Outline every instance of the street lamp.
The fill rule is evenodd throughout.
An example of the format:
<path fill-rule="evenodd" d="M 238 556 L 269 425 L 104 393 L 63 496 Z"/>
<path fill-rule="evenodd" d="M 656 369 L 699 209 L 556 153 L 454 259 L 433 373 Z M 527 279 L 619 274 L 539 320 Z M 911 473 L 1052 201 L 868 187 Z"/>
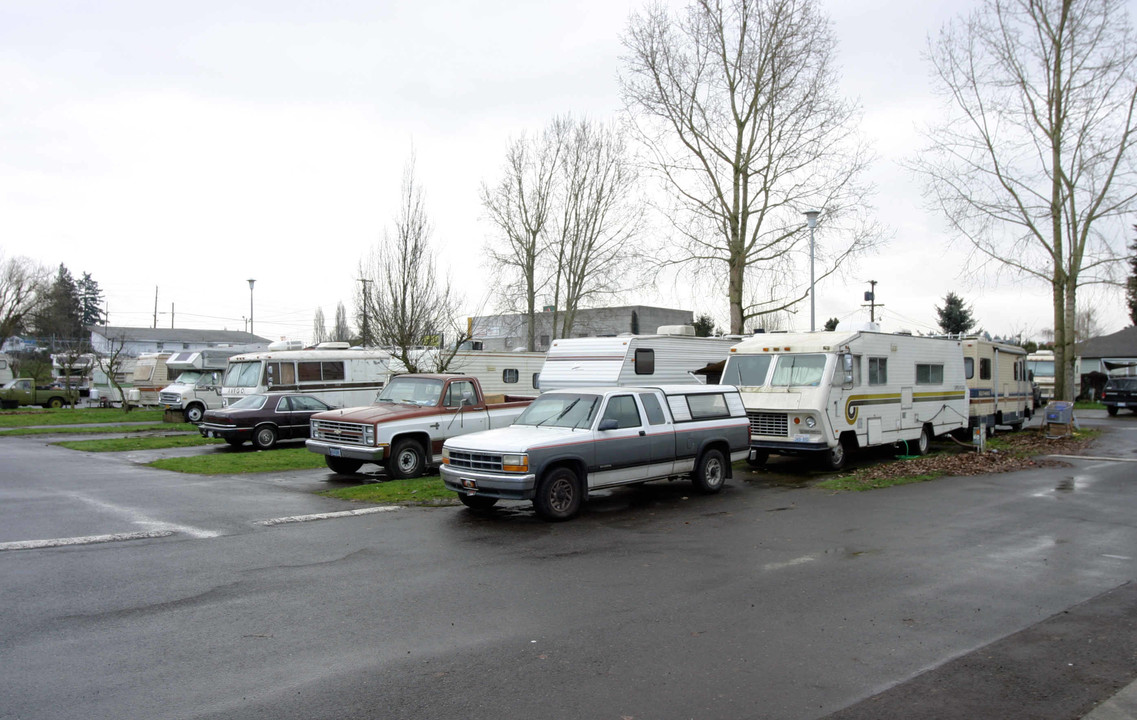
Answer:
<path fill-rule="evenodd" d="M 811 306 L 810 331 L 815 332 L 815 296 L 814 287 L 815 283 L 814 264 L 815 252 L 814 247 L 814 229 L 817 223 L 817 219 L 819 214 L 819 210 L 809 210 L 804 213 L 806 217 L 808 226 L 810 230 L 810 296 Z"/>
<path fill-rule="evenodd" d="M 253 324 L 253 291 L 255 279 L 248 279 L 249 286 L 250 290 L 250 302 L 249 325 L 249 333 L 252 334 L 254 333 Z"/>

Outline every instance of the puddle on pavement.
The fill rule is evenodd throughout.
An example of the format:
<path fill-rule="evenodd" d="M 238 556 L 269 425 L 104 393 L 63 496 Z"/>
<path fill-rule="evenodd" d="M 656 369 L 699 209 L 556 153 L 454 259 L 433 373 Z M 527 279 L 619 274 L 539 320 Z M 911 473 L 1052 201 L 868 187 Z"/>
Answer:
<path fill-rule="evenodd" d="M 1055 488 L 1056 491 L 1061 492 L 1073 492 L 1076 488 L 1076 482 L 1074 477 L 1068 477 L 1059 481 Z"/>

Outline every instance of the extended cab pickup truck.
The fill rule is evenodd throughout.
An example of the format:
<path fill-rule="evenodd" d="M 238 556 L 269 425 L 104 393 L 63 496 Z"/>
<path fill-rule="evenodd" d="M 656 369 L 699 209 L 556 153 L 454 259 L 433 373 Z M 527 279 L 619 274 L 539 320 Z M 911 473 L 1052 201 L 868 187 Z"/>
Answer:
<path fill-rule="evenodd" d="M 394 377 L 380 393 L 374 405 L 323 412 L 312 416 L 307 447 L 310 451 L 323 454 L 329 469 L 341 474 L 354 474 L 365 463 L 375 463 L 384 467 L 391 478 L 407 478 L 422 475 L 430 464 L 439 462 L 443 443 L 446 439 L 463 434 L 508 426 L 534 398 L 503 395 L 484 396 L 477 378 L 463 375 L 423 374 L 408 374 Z"/>
<path fill-rule="evenodd" d="M 731 474 L 731 463 L 747 458 L 750 424 L 738 390 L 730 385 L 678 385 L 654 387 L 598 387 L 547 392 L 534 401 L 510 427 L 447 440 L 443 448 L 442 478 L 470 509 L 490 509 L 499 499 L 531 499 L 538 514 L 548 520 L 566 520 L 577 514 L 591 490 L 667 478 L 690 477 L 698 492 L 717 493 Z"/>
<path fill-rule="evenodd" d="M 33 378 L 24 377 L 11 380 L 0 389 L 0 405 L 4 408 L 15 408 L 22 405 L 40 405 L 46 408 L 60 408 L 67 404 L 73 404 L 78 401 L 79 394 L 78 390 L 47 386 L 35 386 Z"/>

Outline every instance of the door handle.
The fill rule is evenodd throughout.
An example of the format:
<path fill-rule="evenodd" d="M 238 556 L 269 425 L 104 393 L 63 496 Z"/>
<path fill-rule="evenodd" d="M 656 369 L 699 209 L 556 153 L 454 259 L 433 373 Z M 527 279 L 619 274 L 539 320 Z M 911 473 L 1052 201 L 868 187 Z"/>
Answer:
<path fill-rule="evenodd" d="M 646 433 L 645 431 L 641 429 L 639 432 L 639 436 L 643 437 L 647 434 Z"/>

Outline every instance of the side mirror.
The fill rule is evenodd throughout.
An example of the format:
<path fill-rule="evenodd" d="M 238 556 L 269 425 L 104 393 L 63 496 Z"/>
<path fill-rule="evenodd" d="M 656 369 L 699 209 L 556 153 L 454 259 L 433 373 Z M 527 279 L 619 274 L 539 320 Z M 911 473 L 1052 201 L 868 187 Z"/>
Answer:
<path fill-rule="evenodd" d="M 854 363 L 852 354 L 846 353 L 842 355 L 843 385 L 847 388 L 852 388 L 854 384 L 854 376 L 853 372 L 854 368 Z"/>
<path fill-rule="evenodd" d="M 618 428 L 619 424 L 617 420 L 612 418 L 601 420 L 597 430 L 603 431 L 614 430 Z"/>
<path fill-rule="evenodd" d="M 1033 382 L 1034 380 L 1034 371 L 1032 370 L 1028 372 L 1028 380 Z"/>

